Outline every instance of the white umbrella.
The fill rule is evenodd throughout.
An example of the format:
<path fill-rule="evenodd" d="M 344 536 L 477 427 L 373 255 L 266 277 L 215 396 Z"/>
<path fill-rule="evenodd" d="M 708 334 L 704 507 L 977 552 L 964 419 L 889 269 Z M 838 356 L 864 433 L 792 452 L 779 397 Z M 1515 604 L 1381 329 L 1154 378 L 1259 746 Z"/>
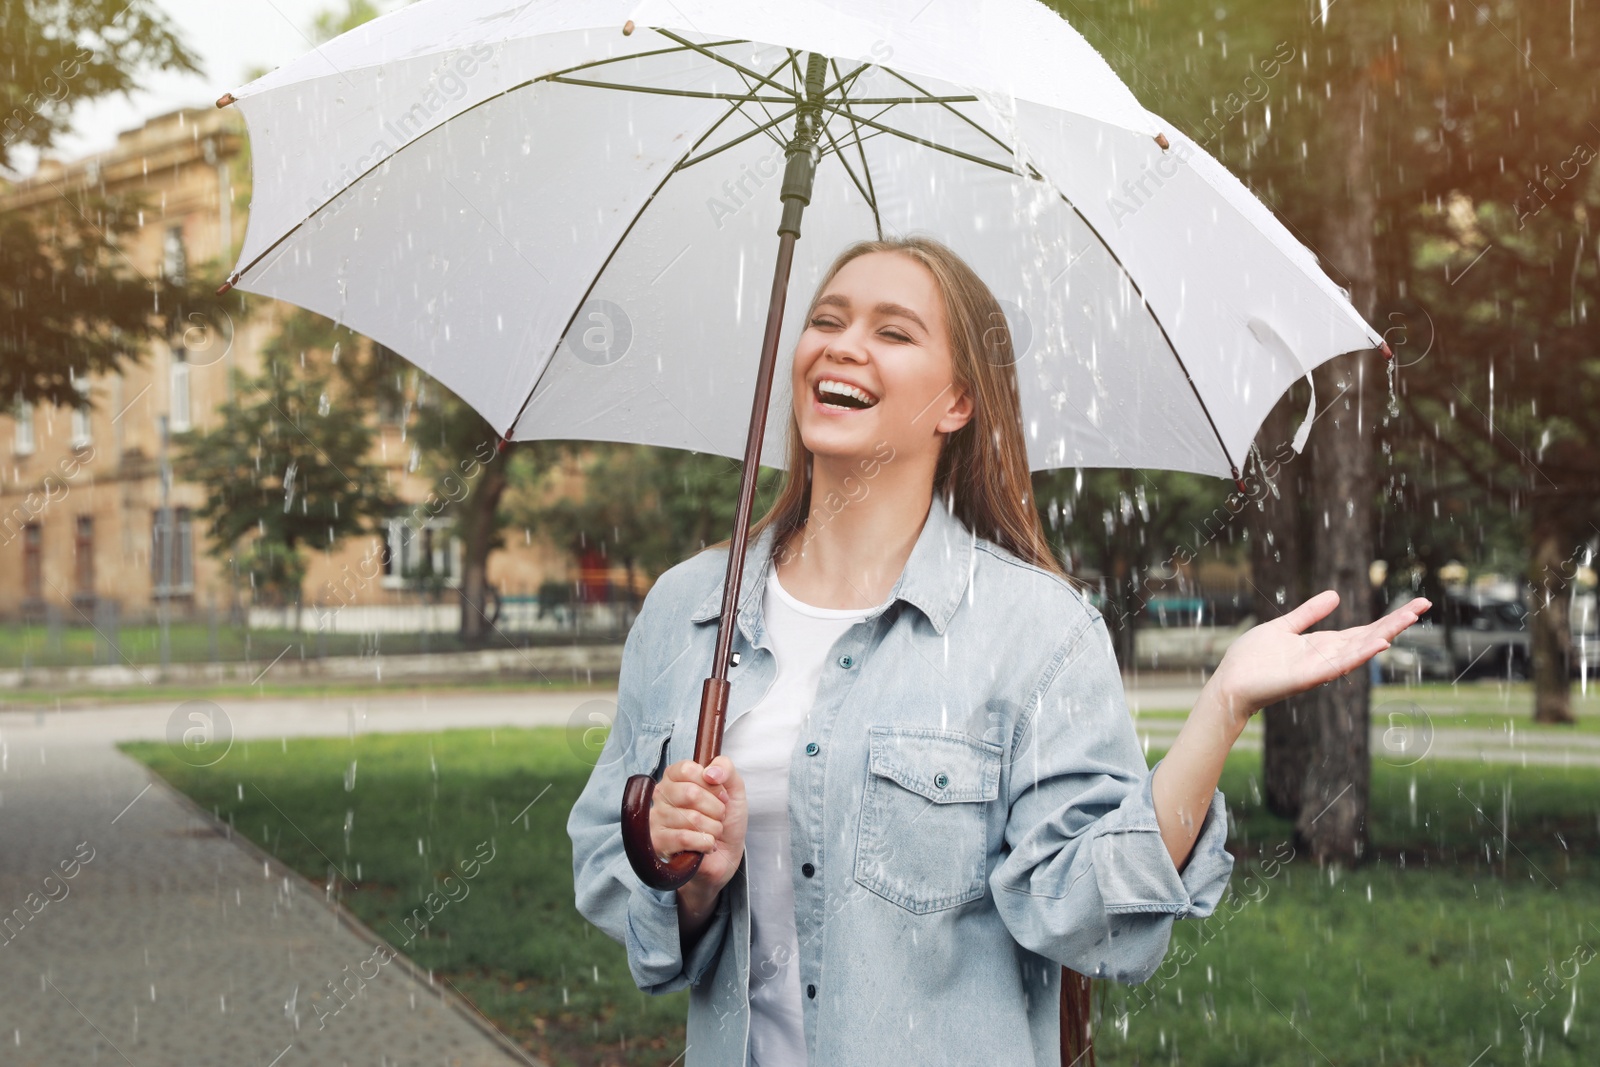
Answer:
<path fill-rule="evenodd" d="M 1155 467 L 1235 477 L 1264 416 L 1293 381 L 1336 354 L 1384 344 L 1302 246 L 1236 178 L 1187 138 L 1141 106 L 1094 50 L 1063 19 L 1033 0 L 987 0 L 958 4 L 719 0 L 424 1 L 362 26 L 223 98 L 244 111 L 256 164 L 248 232 L 231 285 L 313 309 L 390 346 L 473 405 L 506 439 L 620 440 L 743 457 L 758 368 L 785 153 L 808 53 L 829 57 L 820 160 L 793 271 L 808 292 L 842 246 L 864 237 L 932 229 L 974 266 L 1006 308 L 1013 334 L 1030 467 Z M 775 373 L 760 464 L 784 467 L 790 377 Z M 797 337 L 804 305 L 783 315 L 781 336 Z"/>

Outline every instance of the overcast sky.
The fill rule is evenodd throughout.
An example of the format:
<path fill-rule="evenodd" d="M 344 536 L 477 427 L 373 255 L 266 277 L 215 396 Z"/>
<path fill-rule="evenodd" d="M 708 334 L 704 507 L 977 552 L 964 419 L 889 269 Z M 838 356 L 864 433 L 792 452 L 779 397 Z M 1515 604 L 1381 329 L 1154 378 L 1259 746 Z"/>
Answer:
<path fill-rule="evenodd" d="M 198 56 L 205 76 L 152 75 L 145 79 L 145 89 L 128 98 L 117 95 L 80 105 L 74 114 L 74 132 L 56 143 L 51 154 L 70 160 L 111 147 L 119 132 L 142 125 L 148 118 L 185 106 L 212 106 L 217 98 L 247 81 L 246 70 L 254 65 L 272 69 L 312 49 L 309 31 L 314 15 L 322 10 L 338 6 L 333 0 L 157 0 L 159 7 L 166 11 L 190 51 Z M 18 160 L 21 169 L 32 170 L 33 162 Z"/>

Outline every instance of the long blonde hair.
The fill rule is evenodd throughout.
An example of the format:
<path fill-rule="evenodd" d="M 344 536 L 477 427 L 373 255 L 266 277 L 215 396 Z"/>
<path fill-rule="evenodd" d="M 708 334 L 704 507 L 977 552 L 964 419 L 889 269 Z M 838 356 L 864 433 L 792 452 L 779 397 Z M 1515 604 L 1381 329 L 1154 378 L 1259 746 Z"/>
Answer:
<path fill-rule="evenodd" d="M 856 257 L 877 252 L 895 252 L 911 257 L 930 271 L 942 296 L 949 328 L 954 386 L 970 393 L 974 412 L 965 425 L 948 435 L 942 445 L 934 476 L 934 491 L 946 500 L 953 515 L 978 536 L 1004 548 L 1023 560 L 1074 582 L 1051 549 L 1033 503 L 1011 334 L 1001 307 L 985 283 L 960 256 L 940 242 L 922 235 L 857 242 L 840 253 L 817 285 L 803 322 L 808 322 L 818 300 L 839 270 Z M 772 556 L 779 559 L 795 533 L 802 530 L 811 508 L 812 453 L 804 445 L 791 404 L 786 476 L 772 507 L 752 525 L 747 538 L 753 543 L 769 525 L 777 527 Z M 732 546 L 729 538 L 708 546 L 706 550 Z"/>

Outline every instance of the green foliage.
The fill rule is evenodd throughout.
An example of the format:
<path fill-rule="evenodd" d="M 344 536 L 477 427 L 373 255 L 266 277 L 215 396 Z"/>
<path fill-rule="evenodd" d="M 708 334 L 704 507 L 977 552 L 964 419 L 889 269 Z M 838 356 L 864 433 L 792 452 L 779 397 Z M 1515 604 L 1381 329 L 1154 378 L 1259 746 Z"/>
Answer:
<path fill-rule="evenodd" d="M 3 134 L 0 138 L 0 169 L 13 169 L 17 148 L 46 149 L 69 129 L 73 109 L 81 103 L 140 88 L 147 73 L 158 71 L 200 71 L 195 56 L 186 49 L 156 0 L 0 0 L 0 102 L 3 106 Z"/>
<path fill-rule="evenodd" d="M 186 311 L 203 304 L 215 281 L 144 276 L 131 268 L 118 243 L 138 229 L 142 198 L 62 189 L 46 205 L 0 218 L 0 399 L 76 406 L 80 401 L 73 379 L 118 370 L 126 360 L 139 358 L 142 343 L 165 332 L 182 333 Z M 193 56 L 185 50 L 153 0 L 0 0 L 0 171 L 13 169 L 19 149 L 46 149 L 66 131 L 76 105 L 137 87 L 146 73 L 161 70 L 197 70 Z"/>
<path fill-rule="evenodd" d="M 654 576 L 706 547 L 732 535 L 739 489 L 741 465 L 721 456 L 634 444 L 580 442 L 567 445 L 541 469 L 554 474 L 558 463 L 575 476 L 582 490 L 577 498 L 545 500 L 534 492 L 519 493 L 514 511 L 515 522 L 544 531 L 554 542 L 578 551 L 582 546 L 597 542 L 608 557 L 625 565 L 638 565 Z M 764 467 L 758 471 L 751 521 L 765 513 L 782 485 L 783 471 Z"/>
<path fill-rule="evenodd" d="M 384 14 L 379 5 L 369 0 L 344 0 L 343 6 L 325 9 L 314 16 L 312 24 L 312 38 L 319 42 L 325 42 Z"/>
<path fill-rule="evenodd" d="M 318 351 L 334 351 L 352 336 L 311 312 L 295 311 L 287 316 L 280 331 L 263 349 L 260 374 L 235 376 L 234 396 L 219 409 L 216 426 L 208 431 L 194 431 L 174 437 L 180 454 L 175 467 L 181 477 L 204 485 L 208 499 L 198 513 L 210 522 L 212 552 L 223 559 L 236 554 L 258 588 L 279 604 L 298 603 L 306 565 L 303 554 L 307 548 L 330 548 L 341 538 L 367 530 L 399 504 L 388 488 L 383 468 L 367 460 L 373 438 L 359 397 L 340 396 L 330 367 L 325 365 Z"/>
<path fill-rule="evenodd" d="M 1243 553 L 1245 526 L 1242 514 L 1224 506 L 1234 489 L 1230 483 L 1211 477 L 1168 471 L 1064 469 L 1036 472 L 1033 476 L 1033 493 L 1046 535 L 1073 573 L 1093 583 L 1098 576 L 1106 623 L 1127 640 L 1144 615 L 1145 603 L 1159 590 L 1183 591 L 1178 595 L 1192 595 L 1193 590 L 1184 587 L 1179 566 L 1207 555 L 1236 561 Z M 1131 644 L 1122 650 L 1131 655 Z"/>
<path fill-rule="evenodd" d="M 1555 498 L 1561 522 L 1577 532 L 1599 517 L 1600 385 L 1600 263 L 1594 255 L 1600 204 L 1600 131 L 1593 126 L 1589 87 L 1600 56 L 1600 21 L 1574 16 L 1567 0 L 1462 7 L 1444 0 L 1412 0 L 1357 9 L 1250 2 L 1204 6 L 1155 0 L 1137 5 L 1104 3 L 1060 8 L 1148 106 L 1186 131 L 1245 181 L 1342 284 L 1350 264 L 1330 262 L 1321 248 L 1358 189 L 1375 197 L 1378 230 L 1371 235 L 1379 298 L 1372 324 L 1386 335 L 1402 366 L 1373 422 L 1387 446 L 1382 461 L 1385 521 L 1411 516 L 1385 537 L 1407 549 L 1407 562 L 1486 553 L 1527 529 L 1520 512 L 1531 497 Z M 1350 133 L 1332 117 L 1356 109 L 1371 166 L 1354 170 Z"/>

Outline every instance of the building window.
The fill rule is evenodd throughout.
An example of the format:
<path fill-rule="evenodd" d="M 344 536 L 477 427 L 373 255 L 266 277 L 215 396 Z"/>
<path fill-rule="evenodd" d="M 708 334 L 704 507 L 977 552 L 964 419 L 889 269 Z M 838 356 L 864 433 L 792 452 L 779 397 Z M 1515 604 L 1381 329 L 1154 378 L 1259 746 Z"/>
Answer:
<path fill-rule="evenodd" d="M 82 597 L 91 597 L 94 591 L 93 524 L 92 516 L 80 515 L 76 519 L 75 542 L 75 577 L 76 593 Z"/>
<path fill-rule="evenodd" d="M 170 508 L 170 520 L 162 508 L 153 511 L 151 562 L 151 578 L 154 596 L 188 595 L 193 589 L 192 524 L 190 509 L 186 507 Z"/>
<path fill-rule="evenodd" d="M 23 526 L 23 592 L 25 599 L 38 600 L 42 599 L 43 582 L 42 567 L 42 529 L 40 523 L 28 523 Z"/>
<path fill-rule="evenodd" d="M 71 427 L 72 431 L 71 446 L 76 449 L 87 448 L 92 442 L 92 409 L 90 401 L 90 384 L 86 378 L 75 378 L 74 385 L 80 397 L 80 403 L 73 409 Z"/>
<path fill-rule="evenodd" d="M 453 588 L 458 584 L 461 550 L 460 541 L 453 533 L 453 519 L 431 519 L 418 529 L 410 525 L 405 517 L 388 520 L 388 538 L 383 560 L 383 583 L 386 588 L 427 588 L 434 585 Z"/>
<path fill-rule="evenodd" d="M 167 227 L 163 240 L 163 257 L 162 268 L 164 277 L 174 285 L 182 285 L 186 283 L 187 269 L 187 259 L 181 224 Z"/>
<path fill-rule="evenodd" d="M 168 429 L 174 434 L 191 430 L 190 376 L 191 369 L 184 352 L 180 350 L 173 353 L 170 368 L 169 416 Z"/>
<path fill-rule="evenodd" d="M 32 404 L 19 399 L 13 411 L 15 436 L 13 449 L 15 455 L 22 456 L 31 455 L 35 450 L 34 409 Z"/>

